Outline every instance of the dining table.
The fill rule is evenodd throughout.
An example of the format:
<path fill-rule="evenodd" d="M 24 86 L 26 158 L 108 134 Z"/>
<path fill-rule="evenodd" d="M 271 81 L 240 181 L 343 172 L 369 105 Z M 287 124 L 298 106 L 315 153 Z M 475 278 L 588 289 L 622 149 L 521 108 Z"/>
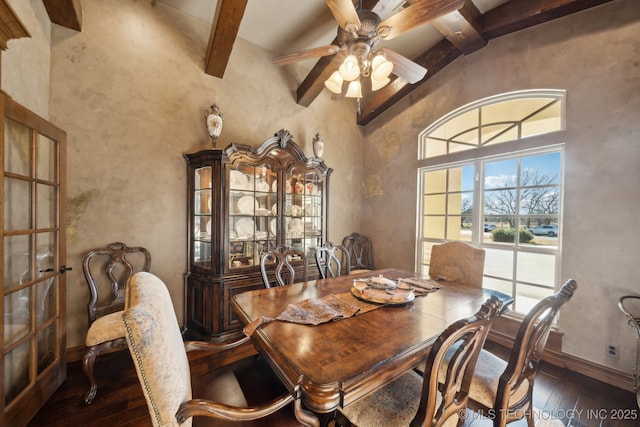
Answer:
<path fill-rule="evenodd" d="M 299 390 L 302 406 L 315 414 L 324 426 L 330 421 L 338 408 L 347 406 L 391 382 L 425 361 L 436 338 L 456 320 L 474 315 L 491 295 L 497 295 L 506 306 L 514 301 L 508 294 L 451 282 L 436 281 L 414 272 L 392 269 L 382 269 L 355 274 L 245 292 L 232 296 L 231 305 L 257 350 L 265 359 L 290 391 Z M 351 297 L 355 300 L 360 300 L 352 290 L 357 281 L 380 277 L 396 280 L 405 278 L 419 280 L 429 291 L 419 293 L 416 287 L 415 298 L 403 303 L 367 303 L 373 306 L 348 316 L 339 316 L 323 323 L 309 324 L 278 320 L 281 314 L 298 306 L 301 302 L 321 300 L 334 296 Z"/>

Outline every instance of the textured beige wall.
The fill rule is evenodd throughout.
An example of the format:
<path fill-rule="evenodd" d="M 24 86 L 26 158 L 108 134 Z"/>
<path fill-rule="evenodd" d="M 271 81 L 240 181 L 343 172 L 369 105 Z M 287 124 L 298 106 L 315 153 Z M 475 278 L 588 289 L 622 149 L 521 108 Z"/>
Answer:
<path fill-rule="evenodd" d="M 83 31 L 79 33 L 54 25 L 52 38 L 51 95 L 51 120 L 68 133 L 68 196 L 69 200 L 68 261 L 76 269 L 67 277 L 68 307 L 68 347 L 82 345 L 86 331 L 86 306 L 88 291 L 81 269 L 81 259 L 86 252 L 114 241 L 147 247 L 152 252 L 152 271 L 162 278 L 169 286 L 180 323 L 183 318 L 183 278 L 186 268 L 186 166 L 181 154 L 209 148 L 210 144 L 204 122 L 204 111 L 215 102 L 220 106 L 225 119 L 223 133 L 217 144 L 222 148 L 233 142 L 257 146 L 281 128 L 289 130 L 307 155 L 312 156 L 311 140 L 318 131 L 326 142 L 325 161 L 333 169 L 330 208 L 330 239 L 339 240 L 359 224 L 357 187 L 362 169 L 362 135 L 355 122 L 355 105 L 347 102 L 335 102 L 323 94 L 308 109 L 295 104 L 293 93 L 298 84 L 286 71 L 271 64 L 271 54 L 243 40 L 237 40 L 223 80 L 207 75 L 202 70 L 211 25 L 177 13 L 171 8 L 126 0 L 83 0 Z"/>
<path fill-rule="evenodd" d="M 22 23 L 26 28 L 31 37 L 9 40 L 7 50 L 2 52 L 2 89 L 17 102 L 44 118 L 48 118 L 49 112 L 49 101 L 51 24 L 43 4 L 41 0 L 9 0 L 8 2 Z"/>
<path fill-rule="evenodd" d="M 640 231 L 640 96 L 640 9 L 636 0 L 619 0 L 578 14 L 494 40 L 481 51 L 459 59 L 435 76 L 366 129 L 366 146 L 372 148 L 365 153 L 367 191 L 363 211 L 363 230 L 377 239 L 375 263 L 379 266 L 400 266 L 413 269 L 415 256 L 416 162 L 418 133 L 435 120 L 454 109 L 475 100 L 500 93 L 531 88 L 567 89 L 567 114 L 565 187 L 561 279 L 575 278 L 579 285 L 577 294 L 561 314 L 560 329 L 565 332 L 564 349 L 570 354 L 629 373 L 635 356 L 635 341 L 632 329 L 627 326 L 616 305 L 618 296 L 627 293 L 639 294 L 640 274 L 637 269 Z M 605 357 L 606 343 L 619 343 L 621 354 L 619 360 Z"/>

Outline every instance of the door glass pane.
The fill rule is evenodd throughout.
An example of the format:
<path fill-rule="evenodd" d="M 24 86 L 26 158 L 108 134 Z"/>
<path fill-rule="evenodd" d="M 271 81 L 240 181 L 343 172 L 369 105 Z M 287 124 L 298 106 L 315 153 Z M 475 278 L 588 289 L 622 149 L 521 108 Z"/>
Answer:
<path fill-rule="evenodd" d="M 5 405 L 9 404 L 21 391 L 29 385 L 29 342 L 25 341 L 24 343 L 14 349 L 5 356 L 4 363 L 4 367 Z"/>
<path fill-rule="evenodd" d="M 30 207 L 30 182 L 5 176 L 4 183 L 4 227 L 6 231 L 15 230 L 22 230 L 29 229 L 31 224 Z"/>
<path fill-rule="evenodd" d="M 37 134 L 37 140 L 36 171 L 37 169 L 36 177 L 40 180 L 45 180 L 51 182 L 56 182 L 55 165 L 55 141 L 40 134 Z"/>
<path fill-rule="evenodd" d="M 55 360 L 55 355 L 56 335 L 55 330 L 56 324 L 54 323 L 37 333 L 37 347 L 38 363 L 37 368 L 39 374 Z"/>
<path fill-rule="evenodd" d="M 52 317 L 56 314 L 56 289 L 54 285 L 55 277 L 51 277 L 37 283 L 37 289 L 36 320 L 38 326 Z"/>
<path fill-rule="evenodd" d="M 37 213 L 36 226 L 38 228 L 53 228 L 55 225 L 56 199 L 55 201 L 56 188 L 54 186 L 41 184 L 37 184 L 36 189 L 37 208 L 36 213 Z"/>
<path fill-rule="evenodd" d="M 24 288 L 4 296 L 4 343 L 5 347 L 17 342 L 21 338 L 25 336 L 29 331 L 30 299 L 30 288 Z"/>
<path fill-rule="evenodd" d="M 32 275 L 29 260 L 29 236 L 24 235 L 18 236 L 7 236 L 4 240 L 4 286 L 5 289 L 24 283 L 32 279 Z"/>
<path fill-rule="evenodd" d="M 4 166 L 5 172 L 9 172 L 25 176 L 30 176 L 29 170 L 30 158 L 30 138 L 29 140 L 30 133 L 29 129 L 25 126 L 13 121 L 9 119 L 5 119 L 4 138 L 5 138 L 4 157 Z"/>

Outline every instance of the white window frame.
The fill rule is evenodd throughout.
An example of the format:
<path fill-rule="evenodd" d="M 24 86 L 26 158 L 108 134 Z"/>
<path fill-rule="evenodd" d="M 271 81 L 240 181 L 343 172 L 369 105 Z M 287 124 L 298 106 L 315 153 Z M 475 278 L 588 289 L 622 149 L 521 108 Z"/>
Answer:
<path fill-rule="evenodd" d="M 441 155 L 436 157 L 424 158 L 418 161 L 417 179 L 416 252 L 415 267 L 417 271 L 425 273 L 426 266 L 423 262 L 425 254 L 423 250 L 424 242 L 441 244 L 442 240 L 423 237 L 424 201 L 423 197 L 425 193 L 423 173 L 469 165 L 474 165 L 474 173 L 472 238 L 470 243 L 478 247 L 511 251 L 513 263 L 512 292 L 515 297 L 518 284 L 529 285 L 528 283 L 517 280 L 517 253 L 534 253 L 553 254 L 555 258 L 555 270 L 553 274 L 553 290 L 557 290 L 561 276 L 563 203 L 564 187 L 564 141 L 566 93 L 560 90 L 533 90 L 514 92 L 483 99 L 457 109 L 446 115 L 421 132 L 419 139 L 418 156 L 425 152 L 425 137 L 431 130 L 472 109 L 516 98 L 539 97 L 543 94 L 550 97 L 557 97 L 561 102 L 561 130 L 487 146 L 480 146 L 464 151 Z M 507 246 L 503 244 L 484 242 L 483 236 L 484 212 L 484 191 L 483 187 L 485 162 L 547 153 L 550 152 L 560 152 L 559 189 L 561 196 L 558 214 L 558 223 L 560 230 L 557 246 L 540 246 L 521 244 L 516 240 L 513 245 Z M 485 274 L 486 278 L 491 279 L 491 275 Z"/>

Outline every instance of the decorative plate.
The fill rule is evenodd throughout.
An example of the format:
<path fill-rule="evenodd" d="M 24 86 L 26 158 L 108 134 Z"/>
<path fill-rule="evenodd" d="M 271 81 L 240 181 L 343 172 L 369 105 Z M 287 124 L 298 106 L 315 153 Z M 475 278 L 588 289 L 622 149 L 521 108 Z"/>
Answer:
<path fill-rule="evenodd" d="M 271 187 L 271 191 L 273 192 L 277 192 L 277 180 L 274 180 L 272 183 Z"/>
<path fill-rule="evenodd" d="M 247 189 L 248 185 L 248 177 L 243 173 L 237 170 L 230 170 L 230 189 L 238 189 L 243 190 Z"/>
<path fill-rule="evenodd" d="M 273 204 L 271 208 L 271 211 L 274 216 L 277 216 L 277 204 Z"/>
<path fill-rule="evenodd" d="M 398 287 L 394 289 L 373 289 L 366 282 L 360 281 L 354 281 L 353 285 L 351 289 L 351 293 L 358 298 L 367 301 L 376 303 L 397 305 L 398 304 L 405 304 L 414 300 L 416 298 L 412 288 Z"/>
<path fill-rule="evenodd" d="M 235 229 L 238 234 L 238 238 L 244 238 L 253 236 L 254 232 L 255 226 L 253 219 L 249 218 L 240 218 L 235 225 Z"/>
<path fill-rule="evenodd" d="M 298 218 L 293 218 L 290 222 L 288 226 L 289 231 L 295 232 L 301 234 L 302 233 L 304 229 L 304 225 L 302 220 Z"/>
<path fill-rule="evenodd" d="M 256 191 L 263 192 L 267 192 L 269 191 L 269 187 L 268 183 L 263 179 L 265 178 L 258 178 L 256 181 Z"/>
<path fill-rule="evenodd" d="M 274 218 L 270 220 L 269 227 L 271 233 L 274 237 L 277 233 L 277 220 L 278 219 Z"/>
<path fill-rule="evenodd" d="M 237 205 L 239 212 L 247 214 L 254 214 L 255 208 L 257 202 L 255 198 L 251 196 L 243 196 L 238 200 Z"/>
<path fill-rule="evenodd" d="M 303 210 L 301 206 L 297 205 L 292 205 L 291 208 L 290 212 L 291 216 L 296 217 L 302 217 L 303 215 Z"/>

